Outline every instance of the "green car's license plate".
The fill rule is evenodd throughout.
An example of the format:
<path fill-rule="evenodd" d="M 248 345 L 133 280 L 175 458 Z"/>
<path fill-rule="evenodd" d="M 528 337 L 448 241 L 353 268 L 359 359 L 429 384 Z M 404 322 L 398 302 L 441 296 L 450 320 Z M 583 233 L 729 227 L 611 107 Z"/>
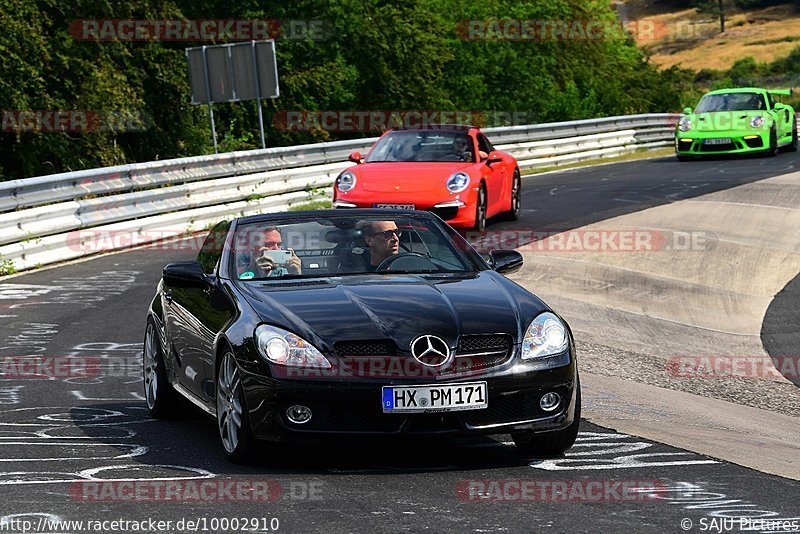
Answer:
<path fill-rule="evenodd" d="M 732 140 L 731 138 L 712 138 L 708 139 L 704 139 L 703 142 L 704 145 L 714 145 L 731 144 Z"/>

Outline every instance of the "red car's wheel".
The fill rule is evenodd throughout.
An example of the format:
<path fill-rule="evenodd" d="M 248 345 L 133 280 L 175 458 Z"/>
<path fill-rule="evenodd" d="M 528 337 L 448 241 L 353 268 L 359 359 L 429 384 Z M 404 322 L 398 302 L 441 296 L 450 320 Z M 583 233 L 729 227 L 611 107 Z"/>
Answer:
<path fill-rule="evenodd" d="M 475 219 L 473 229 L 480 232 L 484 232 L 486 228 L 487 201 L 485 185 L 481 183 L 478 193 L 478 197 L 476 205 Z"/>
<path fill-rule="evenodd" d="M 510 210 L 503 214 L 503 218 L 506 220 L 515 221 L 519 219 L 521 208 L 521 192 L 522 188 L 521 177 L 519 169 L 515 169 L 512 180 L 511 200 L 510 205 Z"/>

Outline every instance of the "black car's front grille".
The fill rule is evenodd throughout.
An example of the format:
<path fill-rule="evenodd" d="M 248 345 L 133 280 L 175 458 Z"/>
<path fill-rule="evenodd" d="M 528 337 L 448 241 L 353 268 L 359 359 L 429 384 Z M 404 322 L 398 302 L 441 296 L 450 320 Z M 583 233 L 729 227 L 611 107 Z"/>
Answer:
<path fill-rule="evenodd" d="M 480 371 L 507 361 L 513 352 L 513 344 L 511 336 L 502 334 L 461 335 L 453 360 L 449 365 L 442 367 L 427 367 L 420 364 L 409 353 L 401 353 L 394 342 L 390 340 L 370 340 L 348 341 L 336 343 L 334 347 L 343 369 L 350 376 L 408 378 L 417 378 L 460 375 Z"/>
<path fill-rule="evenodd" d="M 397 351 L 394 343 L 388 340 L 368 340 L 364 341 L 349 341 L 336 343 L 334 347 L 338 355 L 343 358 L 363 356 L 390 356 L 395 355 Z"/>
<path fill-rule="evenodd" d="M 499 364 L 507 360 L 513 352 L 513 345 L 511 336 L 503 334 L 489 334 L 485 335 L 467 335 L 460 338 L 456 352 L 455 365 L 457 372 L 474 371 L 488 368 Z"/>
<path fill-rule="evenodd" d="M 512 344 L 510 336 L 505 334 L 488 334 L 486 335 L 469 335 L 461 336 L 457 350 L 457 354 L 474 353 L 493 351 L 508 351 Z"/>

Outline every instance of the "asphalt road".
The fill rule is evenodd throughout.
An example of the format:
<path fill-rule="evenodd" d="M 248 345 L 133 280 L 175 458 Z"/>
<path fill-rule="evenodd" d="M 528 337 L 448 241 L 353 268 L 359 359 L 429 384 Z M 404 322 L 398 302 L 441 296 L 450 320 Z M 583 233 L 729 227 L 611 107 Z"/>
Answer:
<path fill-rule="evenodd" d="M 577 444 L 564 458 L 549 461 L 520 455 L 505 436 L 471 441 L 331 443 L 300 447 L 264 448 L 253 466 L 233 466 L 223 459 L 214 424 L 192 410 L 173 421 L 153 421 L 147 416 L 141 391 L 141 347 L 146 309 L 165 262 L 191 258 L 195 252 L 179 244 L 136 250 L 26 274 L 0 283 L 0 356 L 4 375 L 0 383 L 0 479 L 4 498 L 0 504 L 0 531 L 101 532 L 232 532 L 256 525 L 255 532 L 395 532 L 399 531 L 550 532 L 658 532 L 766 530 L 775 525 L 747 523 L 757 518 L 794 520 L 794 531 L 800 531 L 798 483 L 584 423 Z M 491 228 L 563 229 L 797 170 L 799 155 L 782 153 L 777 159 L 680 163 L 668 158 L 581 169 L 525 178 L 523 220 Z M 92 371 L 90 377 L 71 377 L 71 368 L 40 367 L 37 372 L 59 378 L 22 378 L 31 368 L 21 366 L 29 355 L 44 356 L 47 363 L 72 358 Z M 87 521 L 172 521 L 172 525 L 96 525 Z M 48 525 L 47 520 L 80 520 L 84 525 Z M 745 523 L 725 523 L 721 517 L 745 516 Z M 190 529 L 178 520 L 201 522 Z M 592 397 L 584 398 L 586 410 L 591 412 Z"/>

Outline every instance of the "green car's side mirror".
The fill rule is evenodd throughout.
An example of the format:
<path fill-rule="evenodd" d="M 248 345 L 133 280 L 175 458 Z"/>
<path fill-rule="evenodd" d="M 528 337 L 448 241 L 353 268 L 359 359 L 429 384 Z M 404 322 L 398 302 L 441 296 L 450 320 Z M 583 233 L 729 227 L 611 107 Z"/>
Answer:
<path fill-rule="evenodd" d="M 692 113 L 692 108 L 690 107 L 685 107 L 683 110 L 683 114 L 684 114 L 688 115 Z"/>

